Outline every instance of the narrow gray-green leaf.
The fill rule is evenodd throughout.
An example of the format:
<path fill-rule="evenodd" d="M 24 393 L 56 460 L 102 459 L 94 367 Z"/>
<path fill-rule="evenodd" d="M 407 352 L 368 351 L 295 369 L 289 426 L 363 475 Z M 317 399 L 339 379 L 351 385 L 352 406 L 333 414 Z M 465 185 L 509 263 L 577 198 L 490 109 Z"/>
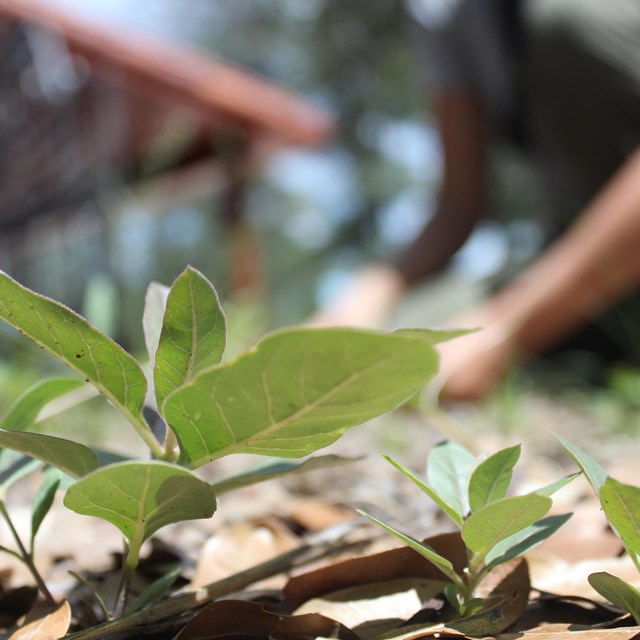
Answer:
<path fill-rule="evenodd" d="M 145 303 L 143 313 L 143 329 L 146 347 L 149 361 L 153 367 L 155 361 L 155 357 L 160 339 L 167 298 L 169 293 L 169 287 L 153 281 L 148 287 L 145 297 Z"/>
<path fill-rule="evenodd" d="M 241 473 L 230 476 L 213 483 L 212 486 L 217 496 L 236 489 L 273 479 L 292 474 L 304 473 L 314 470 L 344 464 L 358 460 L 358 458 L 348 458 L 335 455 L 326 455 L 310 458 L 301 462 L 294 462 L 287 460 L 271 460 L 255 466 Z"/>
<path fill-rule="evenodd" d="M 600 491 L 600 502 L 607 518 L 618 535 L 629 554 L 638 566 L 640 555 L 640 488 L 632 485 L 622 483 L 610 477 L 602 485 Z"/>
<path fill-rule="evenodd" d="M 163 575 L 154 581 L 141 592 L 126 610 L 126 614 L 129 615 L 141 610 L 147 606 L 160 598 L 168 592 L 171 588 L 180 574 L 181 570 L 179 566 Z"/>
<path fill-rule="evenodd" d="M 362 510 L 356 510 L 362 515 L 394 536 L 406 544 L 425 558 L 435 566 L 456 585 L 461 586 L 462 582 L 455 570 L 451 562 L 446 558 L 440 555 L 430 546 L 417 540 L 409 535 L 405 534 L 374 517 Z"/>
<path fill-rule="evenodd" d="M 588 576 L 588 580 L 591 586 L 601 595 L 610 602 L 625 611 L 631 614 L 635 620 L 636 624 L 640 624 L 640 591 L 630 584 L 606 572 L 598 572 Z"/>
<path fill-rule="evenodd" d="M 462 527 L 463 520 L 459 513 L 450 505 L 433 489 L 421 478 L 417 474 L 406 468 L 396 461 L 390 456 L 383 454 L 383 458 L 392 465 L 409 479 L 420 489 L 427 495 L 450 517 L 459 528 Z"/>
<path fill-rule="evenodd" d="M 429 484 L 441 497 L 447 503 L 464 519 L 469 511 L 468 489 L 471 472 L 476 463 L 476 458 L 464 447 L 452 441 L 445 441 L 434 447 L 429 454 L 427 462 L 427 476 Z"/>
<path fill-rule="evenodd" d="M 208 518 L 213 515 L 216 505 L 214 492 L 209 485 L 193 473 L 175 465 L 158 461 L 145 462 L 123 462 L 101 468 L 86 476 L 70 487 L 64 499 L 65 506 L 78 513 L 101 518 L 116 526 L 136 549 L 157 530 L 169 524 L 186 520 Z"/>
<path fill-rule="evenodd" d="M 147 388 L 146 379 L 138 362 L 118 345 L 73 311 L 58 302 L 33 292 L 19 284 L 5 273 L 0 271 L 0 318 L 49 352 L 92 384 L 120 410 L 145 441 L 156 453 L 163 454 L 161 449 L 148 429 L 141 414 Z"/>
<path fill-rule="evenodd" d="M 63 471 L 76 478 L 83 476 L 97 467 L 97 459 L 93 451 L 81 444 L 68 440 L 41 434 L 0 430 L 0 447 L 5 447 L 32 457 Z"/>
<path fill-rule="evenodd" d="M 302 457 L 335 441 L 347 429 L 393 409 L 413 396 L 437 371 L 437 358 L 433 347 L 423 340 L 352 329 L 295 329 L 275 333 L 264 339 L 252 350 L 233 361 L 203 373 L 168 397 L 164 405 L 166 420 L 179 438 L 182 462 L 194 468 L 216 458 L 233 453 L 249 453 L 287 457 Z"/>
<path fill-rule="evenodd" d="M 32 514 L 31 533 L 31 548 L 33 551 L 33 542 L 46 515 L 49 511 L 61 482 L 62 476 L 61 472 L 57 469 L 49 468 L 44 472 L 42 481 L 34 499 Z"/>
<path fill-rule="evenodd" d="M 3 427 L 16 431 L 20 431 L 28 429 L 36 422 L 38 415 L 44 407 L 53 401 L 77 389 L 86 383 L 74 378 L 54 378 L 41 381 L 26 390 L 14 403 L 1 423 Z"/>
<path fill-rule="evenodd" d="M 601 487 L 608 475 L 606 471 L 601 465 L 582 449 L 568 440 L 556 434 L 554 434 L 557 439 L 570 455 L 585 475 L 596 493 L 599 493 Z"/>
<path fill-rule="evenodd" d="M 496 566 L 504 563 L 523 555 L 545 540 L 558 530 L 571 516 L 571 513 L 546 517 L 497 543 L 487 554 L 484 561 L 488 565 L 487 570 L 490 570 Z"/>
<path fill-rule="evenodd" d="M 520 444 L 497 452 L 482 462 L 474 469 L 469 482 L 469 502 L 472 513 L 477 511 L 486 505 L 504 498 L 511 483 L 513 468 L 520 457 L 521 449 Z"/>
<path fill-rule="evenodd" d="M 530 526 L 542 518 L 549 511 L 553 501 L 548 497 L 535 494 L 529 494 L 522 496 L 504 498 L 488 505 L 471 515 L 465 522 L 462 528 L 461 535 L 466 545 L 476 556 L 476 563 L 482 561 L 490 550 L 498 543 L 512 535 Z"/>
<path fill-rule="evenodd" d="M 224 352 L 226 337 L 226 321 L 213 285 L 198 271 L 189 266 L 174 282 L 168 295 L 159 344 L 155 356 L 154 383 L 158 410 L 162 414 L 164 399 L 176 389 L 191 382 L 196 376 L 220 363 Z"/>
<path fill-rule="evenodd" d="M 578 477 L 583 473 L 580 471 L 569 474 L 554 482 L 548 485 L 542 487 L 532 492 L 541 495 L 551 496 Z"/>

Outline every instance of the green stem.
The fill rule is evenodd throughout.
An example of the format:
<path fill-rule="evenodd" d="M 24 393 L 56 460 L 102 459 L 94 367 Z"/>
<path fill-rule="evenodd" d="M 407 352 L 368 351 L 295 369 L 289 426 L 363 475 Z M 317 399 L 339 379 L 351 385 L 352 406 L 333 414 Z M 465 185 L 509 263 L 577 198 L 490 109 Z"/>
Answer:
<path fill-rule="evenodd" d="M 113 614 L 113 618 L 118 618 L 124 615 L 126 608 L 132 581 L 139 562 L 139 555 L 142 544 L 142 540 L 132 540 L 125 549 L 121 581 L 118 591 Z"/>
<path fill-rule="evenodd" d="M 34 563 L 32 554 L 28 552 L 21 539 L 6 509 L 4 501 L 0 501 L 0 513 L 7 524 L 19 550 L 19 554 L 16 554 L 29 570 L 34 579 L 39 590 L 46 599 L 51 602 L 55 601 Z"/>
<path fill-rule="evenodd" d="M 149 448 L 152 454 L 155 459 L 164 460 L 168 459 L 165 450 L 155 437 L 144 420 L 136 417 L 127 412 L 127 416 L 130 423 Z"/>
<path fill-rule="evenodd" d="M 167 461 L 174 462 L 178 459 L 179 455 L 179 451 L 177 449 L 177 444 L 178 444 L 176 436 L 173 430 L 167 425 L 167 434 L 165 439 L 164 450 L 164 456 Z"/>

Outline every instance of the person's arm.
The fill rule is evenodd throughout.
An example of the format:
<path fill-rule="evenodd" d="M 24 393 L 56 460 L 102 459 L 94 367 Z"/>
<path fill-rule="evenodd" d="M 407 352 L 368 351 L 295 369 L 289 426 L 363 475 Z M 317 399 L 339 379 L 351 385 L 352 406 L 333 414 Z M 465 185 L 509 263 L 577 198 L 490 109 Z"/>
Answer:
<path fill-rule="evenodd" d="M 640 149 L 638 149 L 618 171 L 568 232 L 514 281 L 468 318 L 466 325 L 487 326 L 484 330 L 442 346 L 442 364 L 445 394 L 458 398 L 476 398 L 487 392 L 504 374 L 512 357 L 521 359 L 550 347 L 602 309 L 613 303 L 640 283 Z"/>
<path fill-rule="evenodd" d="M 435 109 L 439 125 L 444 163 L 442 181 L 436 210 L 418 238 L 394 264 L 376 264 L 367 266 L 357 272 L 343 292 L 324 309 L 320 310 L 311 320 L 311 324 L 324 325 L 379 326 L 410 285 L 444 267 L 448 261 L 467 238 L 476 223 L 485 212 L 487 197 L 487 125 L 481 104 L 469 93 L 451 90 L 441 92 L 435 99 Z"/>

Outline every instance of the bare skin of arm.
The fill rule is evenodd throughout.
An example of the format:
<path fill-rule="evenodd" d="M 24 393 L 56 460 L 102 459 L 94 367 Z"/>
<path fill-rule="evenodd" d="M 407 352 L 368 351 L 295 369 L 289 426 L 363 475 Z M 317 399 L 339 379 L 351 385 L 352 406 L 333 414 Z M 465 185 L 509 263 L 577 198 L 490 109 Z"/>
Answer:
<path fill-rule="evenodd" d="M 512 283 L 499 292 L 484 305 L 456 323 L 460 326 L 484 326 L 482 331 L 441 346 L 444 394 L 454 398 L 473 399 L 483 396 L 503 376 L 514 359 L 521 360 L 556 343 L 599 311 L 636 287 L 640 281 L 640 149 L 635 151 L 578 219 L 571 229 Z"/>
<path fill-rule="evenodd" d="M 442 183 L 437 209 L 418 238 L 395 265 L 376 264 L 366 267 L 357 273 L 339 298 L 310 320 L 313 325 L 380 326 L 406 289 L 420 279 L 441 269 L 467 238 L 485 210 L 487 199 L 487 128 L 481 104 L 466 92 L 444 91 L 436 97 L 435 109 L 439 124 L 444 162 Z"/>

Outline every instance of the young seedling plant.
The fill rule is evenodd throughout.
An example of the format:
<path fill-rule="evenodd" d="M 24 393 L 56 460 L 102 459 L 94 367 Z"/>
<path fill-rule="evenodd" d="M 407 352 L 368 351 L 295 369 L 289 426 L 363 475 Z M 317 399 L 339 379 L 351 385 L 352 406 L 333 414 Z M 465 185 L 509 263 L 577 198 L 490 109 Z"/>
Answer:
<path fill-rule="evenodd" d="M 552 505 L 551 495 L 579 474 L 569 475 L 552 484 L 525 495 L 507 497 L 514 467 L 520 456 L 520 445 L 503 449 L 485 459 L 476 457 L 465 448 L 455 442 L 447 441 L 433 448 L 427 459 L 427 480 L 422 478 L 386 454 L 382 456 L 417 486 L 449 517 L 459 530 L 466 549 L 467 565 L 462 572 L 457 572 L 450 560 L 437 552 L 429 545 L 388 525 L 363 511 L 363 515 L 407 544 L 439 569 L 449 582 L 445 589 L 445 597 L 463 618 L 482 612 L 487 603 L 475 593 L 477 588 L 487 575 L 498 566 L 521 556 L 551 535 L 568 520 L 571 514 L 544 517 Z"/>
<path fill-rule="evenodd" d="M 640 487 L 624 483 L 612 478 L 600 464 L 581 448 L 563 437 L 555 436 L 576 463 L 588 480 L 599 499 L 603 511 L 612 529 L 620 539 L 624 548 L 640 574 Z M 604 571 L 591 574 L 588 578 L 590 585 L 604 598 L 632 616 L 640 626 L 640 590 L 618 577 Z"/>
<path fill-rule="evenodd" d="M 188 267 L 168 289 L 153 283 L 147 292 L 143 324 L 152 373 L 148 375 L 132 356 L 79 315 L 59 303 L 27 289 L 0 271 L 0 318 L 76 372 L 82 378 L 47 380 L 26 393 L 2 421 L 0 447 L 5 447 L 0 463 L 0 515 L 11 522 L 3 503 L 4 491 L 37 460 L 72 477 L 63 504 L 77 513 L 101 518 L 118 527 L 125 539 L 122 583 L 114 609 L 116 615 L 123 614 L 143 543 L 163 526 L 181 521 L 211 517 L 216 509 L 216 497 L 235 488 L 288 473 L 337 462 L 335 456 L 323 456 L 299 462 L 277 460 L 210 484 L 194 471 L 223 457 L 239 453 L 297 459 L 335 442 L 347 429 L 390 410 L 414 396 L 438 369 L 434 344 L 457 334 L 426 330 L 401 330 L 389 333 L 352 330 L 296 328 L 275 332 L 235 359 L 223 363 L 227 324 L 214 287 L 199 271 Z M 86 383 L 91 384 L 120 412 L 147 446 L 151 460 L 115 460 L 80 443 L 52 435 L 28 432 L 44 405 Z M 34 513 L 32 541 L 60 483 L 47 475 Z M 19 551 L 14 552 L 32 571 L 43 593 L 48 593 L 33 564 L 33 546 L 26 548 L 11 523 Z M 162 429 L 152 428 L 145 417 L 149 403 L 162 419 Z"/>

